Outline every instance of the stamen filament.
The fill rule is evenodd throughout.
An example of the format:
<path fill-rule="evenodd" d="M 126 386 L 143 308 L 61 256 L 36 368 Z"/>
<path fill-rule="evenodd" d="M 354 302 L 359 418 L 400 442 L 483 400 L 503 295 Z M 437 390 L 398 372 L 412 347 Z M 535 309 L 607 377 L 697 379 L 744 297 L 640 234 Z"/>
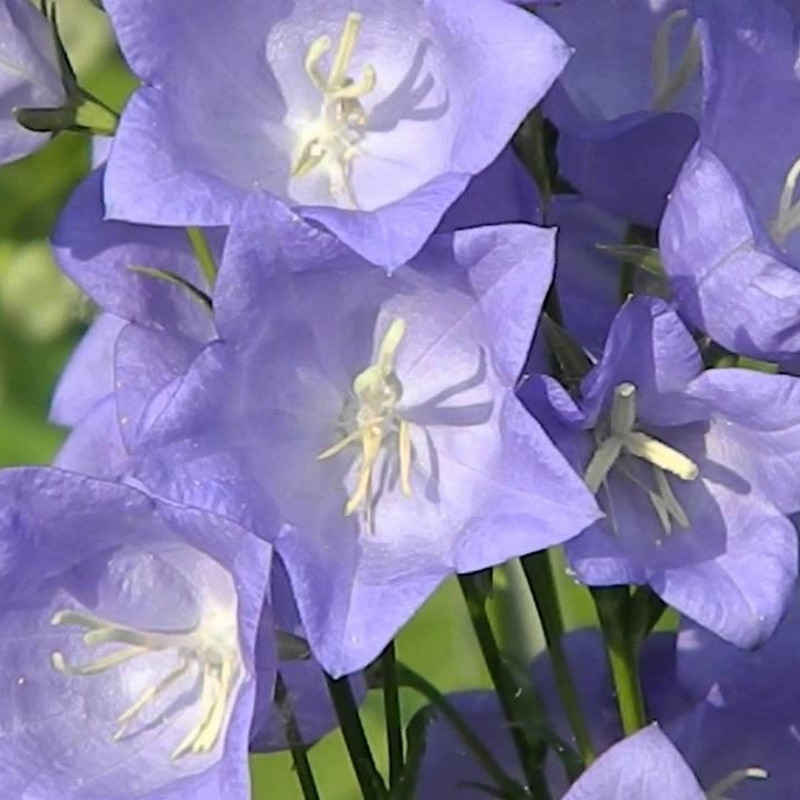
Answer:
<path fill-rule="evenodd" d="M 800 201 L 795 201 L 794 196 L 800 172 L 800 158 L 798 158 L 787 173 L 779 202 L 778 213 L 771 223 L 770 230 L 773 239 L 779 244 L 783 244 L 790 234 L 800 227 Z"/>
<path fill-rule="evenodd" d="M 683 480 L 695 480 L 699 474 L 699 470 L 696 464 L 683 454 L 666 444 L 642 432 L 632 431 L 624 439 L 624 446 L 631 454 L 637 456 Z"/>
<path fill-rule="evenodd" d="M 328 83 L 329 90 L 337 90 L 342 87 L 347 76 L 347 72 L 355 47 L 362 20 L 361 14 L 351 11 L 347 16 L 331 70 Z"/>
<path fill-rule="evenodd" d="M 675 24 L 689 15 L 687 9 L 679 9 L 666 17 L 657 30 L 654 40 L 652 55 L 652 66 L 655 88 L 652 109 L 662 111 L 669 109 L 694 72 L 698 69 L 702 58 L 701 42 L 696 27 L 692 29 L 689 41 L 682 54 L 676 70 L 670 75 L 669 51 L 672 34 Z"/>
<path fill-rule="evenodd" d="M 748 779 L 755 779 L 762 780 L 769 777 L 768 771 L 759 767 L 751 767 L 735 771 L 720 781 L 711 788 L 707 796 L 709 800 L 724 800 L 723 794 Z"/>

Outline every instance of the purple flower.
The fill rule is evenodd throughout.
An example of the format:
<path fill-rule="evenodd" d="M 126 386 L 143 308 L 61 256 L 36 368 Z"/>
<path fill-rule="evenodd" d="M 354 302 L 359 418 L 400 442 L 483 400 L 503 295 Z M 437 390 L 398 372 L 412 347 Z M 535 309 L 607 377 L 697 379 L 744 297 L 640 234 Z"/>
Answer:
<path fill-rule="evenodd" d="M 160 503 L 131 488 L 49 468 L 4 470 L 0 475 L 0 540 L 3 557 L 0 569 L 0 648 L 5 695 L 0 717 L 0 781 L 8 797 L 33 797 L 49 800 L 131 799 L 250 798 L 246 757 L 255 688 L 254 647 L 256 625 L 267 586 L 271 549 L 231 522 L 198 510 Z M 263 663 L 259 678 L 271 682 L 274 672 L 274 653 L 271 669 Z"/>
<path fill-rule="evenodd" d="M 785 515 L 799 510 L 800 496 L 795 478 L 800 454 L 800 384 L 795 378 L 740 369 L 717 369 L 704 372 L 695 343 L 673 310 L 662 300 L 634 296 L 621 309 L 610 330 L 603 357 L 581 383 L 579 398 L 572 398 L 552 377 L 534 375 L 519 391 L 525 403 L 595 493 L 607 517 L 566 545 L 569 560 L 578 578 L 589 585 L 648 584 L 671 606 L 738 646 L 754 646 L 770 635 L 786 607 L 797 572 L 797 536 Z"/>
<path fill-rule="evenodd" d="M 103 167 L 93 172 L 75 191 L 62 212 L 52 238 L 54 254 L 61 269 L 104 310 L 72 357 L 58 384 L 51 409 L 51 420 L 74 429 L 57 459 L 57 465 L 101 477 L 117 477 L 125 471 L 128 453 L 137 439 L 144 407 L 160 392 L 169 395 L 169 386 L 183 375 L 196 354 L 216 335 L 211 309 L 186 289 L 154 275 L 155 270 L 175 276 L 211 297 L 212 291 L 192 251 L 185 231 L 103 220 L 102 183 Z M 211 249 L 219 260 L 225 232 L 211 229 L 206 233 Z"/>
<path fill-rule="evenodd" d="M 221 339 L 200 354 L 181 386 L 140 443 L 137 476 L 155 491 L 193 503 L 199 487 L 217 497 L 215 509 L 239 519 L 242 515 L 275 545 L 285 563 L 312 650 L 327 671 L 335 675 L 351 672 L 372 660 L 432 591 L 450 574 L 475 570 L 570 538 L 596 518 L 596 506 L 588 492 L 514 396 L 513 388 L 523 364 L 553 265 L 554 232 L 527 226 L 481 228 L 433 238 L 417 259 L 386 277 L 327 233 L 305 225 L 267 197 L 253 199 L 230 234 L 216 292 L 216 321 Z M 279 530 L 263 524 L 257 506 L 274 501 L 282 522 Z"/>
<path fill-rule="evenodd" d="M 49 134 L 32 132 L 21 126 L 12 115 L 15 108 L 56 108 L 64 104 L 66 96 L 61 77 L 52 30 L 49 21 L 27 0 L 0 0 L 0 165 L 21 158 L 46 144 L 51 138 Z"/>
<path fill-rule="evenodd" d="M 659 728 L 654 724 L 621 741 L 600 757 L 578 780 L 564 796 L 564 800 L 627 800 L 634 797 L 638 800 L 706 800 L 707 796 L 678 750 Z"/>
<path fill-rule="evenodd" d="M 563 42 L 537 18 L 500 0 L 416 0 L 399 4 L 390 0 L 329 1 L 323 11 L 311 0 L 264 3 L 251 0 L 162 3 L 151 0 L 133 5 L 122 0 L 105 3 L 126 58 L 144 84 L 125 110 L 110 158 L 106 180 L 108 214 L 114 218 L 153 224 L 213 226 L 227 224 L 248 193 L 265 190 L 297 208 L 307 218 L 320 223 L 370 261 L 394 269 L 417 252 L 470 179 L 496 158 L 528 110 L 536 104 L 566 63 L 569 53 Z"/>
<path fill-rule="evenodd" d="M 778 361 L 796 366 L 800 343 L 797 321 L 800 317 L 800 239 L 797 235 L 800 218 L 795 192 L 800 154 L 795 138 L 785 133 L 800 124 L 800 79 L 797 72 L 797 29 L 788 11 L 772 0 L 732 0 L 732 2 L 703 2 L 699 25 L 706 66 L 705 94 L 700 141 L 687 159 L 668 205 L 660 231 L 660 249 L 681 313 L 688 321 L 731 350 L 757 358 Z"/>
<path fill-rule="evenodd" d="M 561 174 L 589 200 L 608 213 L 648 226 L 657 227 L 668 195 L 683 161 L 697 136 L 696 118 L 700 107 L 700 48 L 693 26 L 692 4 L 683 0 L 666 0 L 661 2 L 609 3 L 599 0 L 571 0 L 555 6 L 539 5 L 536 13 L 552 25 L 576 51 L 573 57 L 544 103 L 544 111 L 559 129 L 558 158 Z"/>

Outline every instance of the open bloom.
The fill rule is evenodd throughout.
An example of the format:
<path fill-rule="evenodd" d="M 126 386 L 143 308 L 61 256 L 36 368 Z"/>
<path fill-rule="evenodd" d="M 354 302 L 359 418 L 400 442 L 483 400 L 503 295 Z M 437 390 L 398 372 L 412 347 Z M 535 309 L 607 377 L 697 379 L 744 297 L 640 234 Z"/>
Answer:
<path fill-rule="evenodd" d="M 797 571 L 797 532 L 785 515 L 799 510 L 800 498 L 795 477 L 800 455 L 800 382 L 795 378 L 740 369 L 716 369 L 703 372 L 696 345 L 674 311 L 661 299 L 633 296 L 620 311 L 612 325 L 601 360 L 581 382 L 579 396 L 573 399 L 552 377 L 532 376 L 520 390 L 521 396 L 596 495 L 607 516 L 565 547 L 576 576 L 592 586 L 647 582 L 667 603 L 738 646 L 754 646 L 770 635 L 786 606 Z"/>
<path fill-rule="evenodd" d="M 0 472 L 0 538 L 4 555 L 0 577 L 0 640 L 4 702 L 0 711 L 0 783 L 9 797 L 83 800 L 153 798 L 250 798 L 246 756 L 255 689 L 253 650 L 258 617 L 267 587 L 271 549 L 231 522 L 205 512 L 157 502 L 134 489 L 54 469 L 28 468 Z M 270 682 L 274 674 L 274 652 L 271 665 L 261 665 L 260 679 Z"/>
<path fill-rule="evenodd" d="M 51 134 L 32 132 L 22 127 L 13 116 L 14 108 L 57 108 L 64 104 L 66 96 L 61 77 L 52 30 L 46 18 L 29 0 L 1 0 L 0 5 L 0 164 L 22 158 L 47 143 Z"/>
<path fill-rule="evenodd" d="M 694 4 L 685 0 L 667 0 L 607 3 L 603 0 L 573 0 L 555 5 L 540 4 L 536 10 L 576 51 L 544 103 L 544 111 L 559 129 L 558 158 L 561 174 L 587 199 L 609 213 L 648 226 L 657 226 L 680 166 L 696 138 L 700 103 L 700 43 L 694 28 Z"/>
<path fill-rule="evenodd" d="M 122 0 L 105 3 L 126 58 L 145 85 L 135 94 L 124 113 L 110 158 L 106 181 L 108 213 L 114 218 L 154 224 L 185 225 L 226 225 L 248 192 L 266 190 L 326 227 L 371 262 L 395 268 L 416 253 L 472 177 L 496 158 L 530 108 L 540 99 L 566 62 L 570 51 L 551 29 L 533 16 L 500 0 L 415 0 L 398 4 L 390 0 L 334 0 L 322 6 L 314 0 L 295 0 L 285 5 L 247 0 L 160 3 L 149 0 L 134 7 Z"/>
<path fill-rule="evenodd" d="M 660 227 L 660 246 L 665 269 L 669 276 L 683 318 L 730 350 L 757 358 L 777 361 L 797 367 L 800 339 L 797 322 L 800 317 L 800 207 L 795 192 L 800 170 L 800 148 L 795 137 L 786 134 L 800 124 L 800 79 L 797 71 L 798 51 L 797 26 L 789 12 L 775 0 L 737 0 L 703 4 L 698 23 L 706 66 L 704 102 L 699 140 L 683 167 Z"/>
<path fill-rule="evenodd" d="M 481 568 L 570 538 L 596 518 L 597 505 L 516 398 L 513 389 L 527 353 L 553 263 L 554 232 L 527 226 L 480 228 L 434 238 L 415 260 L 387 277 L 328 234 L 305 225 L 266 196 L 253 199 L 242 212 L 252 216 L 231 231 L 216 291 L 215 316 L 221 339 L 205 348 L 166 407 L 157 408 L 138 449 L 136 477 L 154 490 L 194 503 L 198 492 L 215 494 L 219 510 L 236 518 L 247 512 L 261 534 L 274 541 L 287 570 L 312 651 L 329 672 L 343 675 L 369 662 L 447 575 Z M 258 504 L 274 501 L 281 520 L 280 530 L 259 523 Z"/>

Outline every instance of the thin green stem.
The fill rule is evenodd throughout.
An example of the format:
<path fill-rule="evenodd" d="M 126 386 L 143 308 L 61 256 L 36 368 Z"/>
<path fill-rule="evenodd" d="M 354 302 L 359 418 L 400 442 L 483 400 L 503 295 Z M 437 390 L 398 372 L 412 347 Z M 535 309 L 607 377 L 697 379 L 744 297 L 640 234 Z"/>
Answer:
<path fill-rule="evenodd" d="M 389 765 L 389 784 L 391 789 L 397 784 L 403 771 L 404 755 L 404 746 L 401 713 L 400 706 L 396 656 L 394 642 L 390 642 L 381 656 L 381 672 L 383 679 L 383 695 Z"/>
<path fill-rule="evenodd" d="M 284 731 L 291 754 L 296 773 L 303 795 L 304 800 L 320 800 L 320 796 L 307 754 L 308 749 L 303 742 L 302 738 L 286 687 L 279 672 L 276 677 L 275 692 L 275 702 L 282 717 Z"/>
<path fill-rule="evenodd" d="M 595 760 L 596 756 L 582 711 L 578 695 L 563 645 L 564 624 L 561 616 L 556 584 L 548 551 L 541 551 L 522 557 L 521 562 L 541 622 L 556 683 L 557 689 L 583 761 L 587 766 Z"/>
<path fill-rule="evenodd" d="M 512 798 L 528 798 L 527 792 L 519 784 L 510 777 L 490 751 L 473 731 L 446 697 L 421 675 L 401 662 L 395 662 L 399 682 L 422 695 L 429 703 L 435 707 L 450 724 L 468 749 L 499 789 Z"/>
<path fill-rule="evenodd" d="M 605 642 L 611 668 L 623 729 L 626 736 L 631 735 L 642 728 L 647 724 L 647 720 L 639 670 L 638 647 L 640 640 L 635 631 L 630 630 L 629 620 L 630 614 L 630 599 L 627 587 L 593 587 L 592 593 Z"/>
<path fill-rule="evenodd" d="M 459 581 L 466 603 L 472 625 L 488 670 L 510 729 L 514 745 L 522 765 L 530 793 L 538 800 L 550 800 L 551 795 L 543 774 L 542 767 L 547 747 L 541 743 L 531 743 L 526 734 L 525 720 L 520 719 L 518 699 L 524 691 L 505 666 L 488 617 L 480 574 L 474 573 L 459 576 Z"/>
<path fill-rule="evenodd" d="M 360 717 L 358 709 L 348 678 L 344 677 L 336 679 L 326 675 L 328 689 L 339 723 L 350 759 L 364 800 L 385 800 L 388 795 L 383 779 L 377 769 Z"/>
<path fill-rule="evenodd" d="M 187 235 L 204 277 L 209 289 L 213 289 L 216 280 L 217 268 L 215 260 L 202 229 L 198 227 L 191 226 L 186 228 Z"/>

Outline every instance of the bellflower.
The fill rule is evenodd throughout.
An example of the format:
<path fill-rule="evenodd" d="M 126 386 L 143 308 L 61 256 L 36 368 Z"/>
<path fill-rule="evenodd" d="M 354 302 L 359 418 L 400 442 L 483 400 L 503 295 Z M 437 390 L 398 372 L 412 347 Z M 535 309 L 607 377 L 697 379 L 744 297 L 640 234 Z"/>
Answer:
<path fill-rule="evenodd" d="M 48 142 L 51 134 L 30 131 L 20 125 L 13 116 L 14 108 L 56 108 L 64 104 L 66 95 L 63 85 L 51 26 L 43 14 L 28 0 L 1 0 L 0 5 L 0 164 L 24 157 Z"/>
<path fill-rule="evenodd" d="M 796 366 L 800 340 L 797 321 L 800 317 L 800 239 L 797 235 L 800 217 L 795 191 L 800 169 L 800 148 L 790 132 L 800 123 L 800 79 L 796 67 L 798 55 L 797 27 L 788 11 L 774 0 L 737 0 L 703 4 L 699 24 L 706 66 L 705 93 L 700 140 L 685 163 L 660 228 L 660 249 L 683 317 L 727 348 L 756 358 L 773 360 Z"/>
<path fill-rule="evenodd" d="M 797 571 L 797 536 L 785 514 L 797 511 L 800 498 L 795 478 L 800 457 L 800 383 L 795 378 L 740 369 L 716 369 L 703 372 L 696 345 L 674 311 L 661 299 L 633 296 L 619 312 L 611 328 L 602 358 L 582 381 L 579 397 L 573 398 L 551 377 L 532 376 L 519 393 L 595 494 L 607 516 L 565 547 L 576 576 L 588 585 L 648 584 L 667 603 L 737 646 L 752 647 L 770 636 L 786 606 Z"/>
<path fill-rule="evenodd" d="M 544 103 L 544 111 L 559 129 L 558 157 L 560 172 L 587 199 L 609 213 L 653 228 L 658 225 L 667 197 L 682 163 L 697 136 L 696 118 L 700 107 L 700 46 L 693 29 L 693 3 L 685 0 L 658 0 L 654 2 L 606 2 L 602 0 L 571 0 L 560 5 L 537 5 L 537 14 L 553 26 L 576 52 Z"/>
<path fill-rule="evenodd" d="M 104 311 L 73 355 L 57 387 L 51 409 L 51 420 L 75 429 L 57 459 L 59 465 L 98 476 L 117 477 L 139 432 L 140 417 L 147 402 L 181 376 L 205 343 L 216 336 L 210 307 L 179 285 L 162 279 L 167 273 L 189 283 L 210 298 L 212 293 L 184 231 L 103 220 L 102 190 L 103 167 L 98 168 L 77 188 L 62 211 L 52 238 L 54 256 L 61 269 Z M 210 230 L 205 232 L 211 249 L 218 260 L 225 232 Z"/>
<path fill-rule="evenodd" d="M 106 188 L 107 211 L 112 218 L 154 224 L 214 226 L 228 224 L 247 193 L 266 190 L 324 226 L 368 260 L 394 269 L 415 254 L 470 179 L 496 159 L 529 109 L 535 105 L 564 66 L 570 51 L 551 29 L 533 16 L 500 0 L 472 0 L 468 5 L 454 0 L 331 0 L 323 9 L 313 0 L 289 0 L 280 4 L 248 0 L 163 3 L 151 0 L 133 6 L 124 0 L 109 0 L 106 6 L 127 60 L 144 84 L 125 108 L 109 161 Z"/>
<path fill-rule="evenodd" d="M 221 338 L 200 354 L 171 403 L 150 418 L 150 430 L 140 443 L 136 476 L 155 491 L 193 503 L 198 488 L 229 496 L 218 508 L 237 519 L 246 509 L 257 527 L 259 515 L 251 510 L 268 497 L 276 503 L 282 523 L 280 530 L 256 528 L 274 543 L 286 567 L 312 651 L 330 674 L 346 674 L 370 662 L 447 575 L 476 570 L 569 538 L 596 518 L 596 505 L 584 487 L 513 394 L 552 271 L 554 232 L 527 226 L 481 228 L 433 238 L 417 258 L 388 278 L 327 233 L 305 225 L 266 195 L 252 200 L 241 212 L 249 216 L 231 231 L 216 290 L 215 319 Z"/>
<path fill-rule="evenodd" d="M 54 800 L 135 799 L 250 798 L 246 754 L 255 691 L 253 653 L 256 626 L 269 574 L 271 548 L 229 521 L 204 512 L 158 502 L 131 488 L 49 468 L 26 468 L 0 472 L 0 537 L 4 556 L 0 576 L 0 642 L 5 693 L 0 715 L 0 784 L 8 797 Z M 270 670 L 262 666 L 261 679 L 272 681 L 275 655 Z"/>

